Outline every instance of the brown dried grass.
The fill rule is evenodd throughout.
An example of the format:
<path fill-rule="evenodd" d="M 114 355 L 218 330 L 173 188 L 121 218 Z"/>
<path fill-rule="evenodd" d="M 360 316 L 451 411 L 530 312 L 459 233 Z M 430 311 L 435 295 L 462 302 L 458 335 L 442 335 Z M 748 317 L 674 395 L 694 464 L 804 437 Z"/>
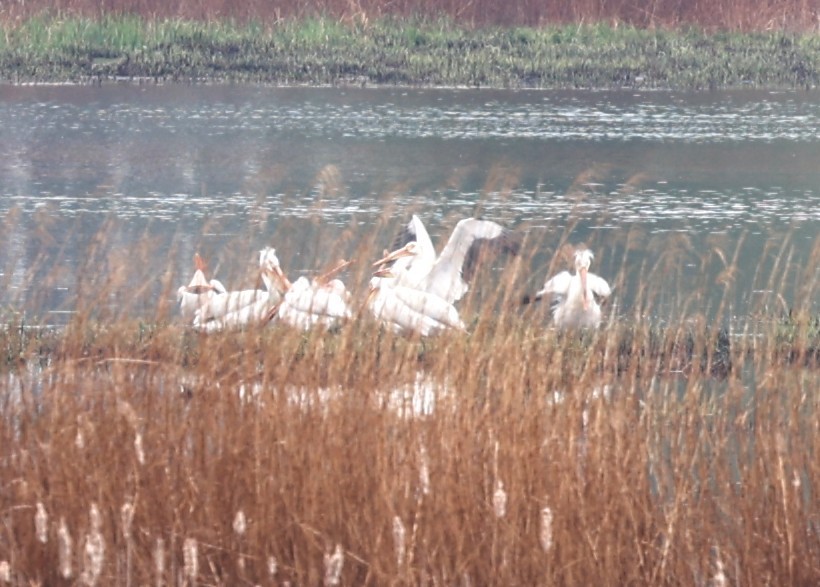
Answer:
<path fill-rule="evenodd" d="M 425 342 L 385 334 L 364 316 L 333 333 L 301 334 L 276 325 L 204 338 L 171 322 L 148 327 L 122 314 L 101 314 L 99 301 L 128 290 L 131 277 L 111 271 L 96 283 L 89 273 L 99 258 L 118 266 L 101 236 L 88 254 L 88 290 L 102 296 L 86 298 L 42 369 L 19 369 L 4 380 L 0 416 L 0 556 L 15 584 L 68 584 L 79 579 L 100 584 L 334 584 L 326 569 L 338 544 L 344 556 L 340 584 L 666 585 L 691 584 L 815 584 L 820 578 L 820 516 L 815 495 L 820 481 L 819 373 L 777 352 L 773 330 L 722 351 L 705 319 L 682 318 L 658 335 L 649 323 L 615 326 L 584 337 L 558 335 L 513 304 L 531 258 L 543 243 L 527 243 L 529 252 L 500 271 L 487 271 L 463 315 L 472 316 L 469 335 L 450 334 Z M 396 390 L 428 385 L 436 408 L 412 415 L 411 401 L 396 402 Z M 666 270 L 661 262 L 643 273 L 642 309 L 652 308 L 662 294 L 649 286 Z M 362 260 L 380 256 L 380 227 L 352 246 Z M 812 296 L 816 258 L 793 281 Z M 724 243 L 725 253 L 707 255 L 702 264 L 733 263 L 734 251 Z M 60 565 L 60 527 L 71 535 L 71 556 Z M 46 542 L 37 539 L 38 502 L 47 513 Z M 713 366 L 728 357 L 734 367 L 715 379 Z M 771 275 L 776 280 L 787 263 L 786 244 Z M 367 262 L 347 282 L 366 281 Z M 91 572 L 94 553 L 102 557 L 99 577 Z M 119 297 L 132 311 L 139 294 Z M 152 250 L 148 243 L 131 252 L 136 259 Z M 94 533 L 93 506 L 99 509 L 100 533 Z M 551 515 L 551 527 L 542 527 L 545 507 Z M 403 557 L 396 544 L 403 529 Z M 517 286 L 496 287 L 497 279 Z"/>
<path fill-rule="evenodd" d="M 419 17 L 432 18 L 447 17 L 462 25 L 475 26 L 542 26 L 547 24 L 604 22 L 642 27 L 670 27 L 695 26 L 708 29 L 741 30 L 817 30 L 819 18 L 817 4 L 807 0 L 717 0 L 713 2 L 646 0 L 627 2 L 623 0 L 576 0 L 572 2 L 539 2 L 531 0 L 500 2 L 493 0 L 471 0 L 467 2 L 448 0 L 407 0 L 386 2 L 382 0 L 323 0 L 276 2 L 212 0 L 139 0 L 132 2 L 117 0 L 95 1 L 84 0 L 30 1 L 18 0 L 4 4 L 1 14 L 6 21 L 13 21 L 45 12 L 92 17 L 126 13 L 137 14 L 152 19 L 178 18 L 208 21 L 230 19 L 242 22 L 255 20 L 268 23 L 324 15 L 352 24 L 364 24 L 383 17 Z"/>
<path fill-rule="evenodd" d="M 499 336 L 491 350 L 473 340 L 443 338 L 420 359 L 418 345 L 388 337 L 374 339 L 350 328 L 332 340 L 277 331 L 268 336 L 248 332 L 200 341 L 194 366 L 117 357 L 61 361 L 46 371 L 40 389 L 24 384 L 19 403 L 4 406 L 2 428 L 3 528 L 0 557 L 9 562 L 17 582 L 58 583 L 58 523 L 64 519 L 74 540 L 73 574 L 80 575 L 92 503 L 100 508 L 105 546 L 101 584 L 174 583 L 183 566 L 182 543 L 195 538 L 199 553 L 198 580 L 206 584 L 319 584 L 324 574 L 324 556 L 340 544 L 345 554 L 342 584 L 625 584 L 704 584 L 715 575 L 718 552 L 729 581 L 744 584 L 811 584 L 818 579 L 817 488 L 817 376 L 777 366 L 765 370 L 752 393 L 734 377 L 718 392 L 705 376 L 641 378 L 636 371 L 618 377 L 598 367 L 604 339 L 583 352 L 557 344 Z M 420 364 L 431 378 L 447 381 L 448 393 L 439 392 L 433 414 L 407 418 L 384 406 L 389 389 L 414 383 Z M 35 503 L 42 502 L 50 518 L 46 545 L 35 539 Z M 540 517 L 545 506 L 553 513 L 551 549 L 542 548 Z M 393 527 L 398 517 L 405 529 L 405 558 L 398 561 Z M 500 481 L 507 496 L 504 517 L 498 517 L 492 502 Z M 153 552 L 161 540 L 167 560 L 159 578 Z M 233 523 L 241 511 L 248 528 L 240 535 Z M 123 522 L 122 507 L 133 505 L 133 521 Z M 605 385 L 610 385 L 611 399 L 595 397 Z M 270 556 L 277 560 L 277 576 L 268 574 Z M 565 394 L 563 401 L 551 402 L 557 389 Z"/>

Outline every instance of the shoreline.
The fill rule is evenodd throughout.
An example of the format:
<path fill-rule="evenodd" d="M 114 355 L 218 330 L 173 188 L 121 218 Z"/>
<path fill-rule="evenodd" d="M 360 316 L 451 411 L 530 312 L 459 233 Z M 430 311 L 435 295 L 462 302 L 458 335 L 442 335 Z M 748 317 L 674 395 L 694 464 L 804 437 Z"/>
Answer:
<path fill-rule="evenodd" d="M 375 91 L 390 90 L 414 90 L 457 91 L 472 92 L 486 90 L 498 91 L 531 92 L 643 92 L 653 94 L 715 92 L 748 92 L 802 94 L 811 94 L 820 90 L 820 86 L 814 87 L 744 86 L 701 88 L 626 86 L 596 87 L 513 87 L 411 84 L 348 83 L 343 81 L 333 84 L 295 83 L 240 81 L 229 79 L 163 79 L 128 77 L 93 78 L 70 81 L 31 80 L 16 81 L 0 77 L 0 87 L 31 88 L 50 88 L 63 87 L 72 88 L 91 87 L 140 86 L 166 87 L 190 85 L 203 87 L 250 86 L 265 88 L 290 89 L 312 89 L 371 90 Z"/>
<path fill-rule="evenodd" d="M 421 23 L 410 19 L 377 21 L 367 27 L 347 26 L 331 20 L 306 20 L 263 29 L 257 26 L 183 21 L 148 21 L 135 17 L 112 17 L 104 20 L 32 18 L 7 31 L 0 45 L 0 82 L 13 85 L 71 83 L 81 85 L 118 83 L 249 84 L 304 87 L 368 87 L 537 89 L 706 90 L 751 89 L 812 91 L 820 87 L 820 36 L 808 33 L 710 33 L 694 30 L 651 30 L 603 25 L 552 26 L 543 28 L 503 28 L 469 29 L 445 22 Z"/>

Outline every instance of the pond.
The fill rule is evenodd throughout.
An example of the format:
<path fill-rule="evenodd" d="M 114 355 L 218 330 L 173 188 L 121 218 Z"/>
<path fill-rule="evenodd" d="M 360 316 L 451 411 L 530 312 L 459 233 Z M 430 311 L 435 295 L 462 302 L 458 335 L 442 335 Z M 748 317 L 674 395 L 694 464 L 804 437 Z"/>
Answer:
<path fill-rule="evenodd" d="M 114 84 L 103 86 L 0 86 L 0 264 L 3 306 L 39 323 L 61 323 L 86 299 L 149 318 L 172 313 L 176 287 L 191 278 L 193 253 L 200 252 L 215 275 L 234 287 L 252 285 L 256 250 L 272 244 L 291 277 L 323 267 L 342 256 L 358 258 L 362 280 L 372 259 L 357 257 L 389 247 L 402 222 L 419 213 L 439 247 L 459 218 L 480 215 L 526 235 L 524 268 L 516 285 L 522 294 L 539 287 L 548 275 L 566 265 L 557 253 L 565 243 L 589 245 L 596 254 L 592 270 L 615 284 L 616 314 L 663 319 L 676 314 L 747 316 L 797 307 L 820 311 L 816 287 L 820 241 L 820 95 L 815 93 L 750 91 L 694 93 L 615 91 L 528 91 L 463 89 L 349 88 Z"/>

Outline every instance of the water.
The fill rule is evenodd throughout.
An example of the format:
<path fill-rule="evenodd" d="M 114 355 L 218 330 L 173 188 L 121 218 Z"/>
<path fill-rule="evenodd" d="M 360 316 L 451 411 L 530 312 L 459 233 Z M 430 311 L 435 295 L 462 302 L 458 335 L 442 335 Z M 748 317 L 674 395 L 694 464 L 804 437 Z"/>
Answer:
<path fill-rule="evenodd" d="M 804 305 L 817 312 L 817 255 L 809 262 L 820 232 L 820 97 L 817 93 L 744 91 L 711 93 L 364 89 L 114 85 L 102 87 L 41 86 L 0 88 L 0 212 L 5 218 L 0 232 L 3 305 L 40 322 L 62 322 L 80 300 L 93 298 L 150 318 L 192 274 L 191 256 L 198 250 L 221 279 L 237 287 L 251 285 L 255 250 L 272 243 L 291 277 L 325 266 L 340 256 L 354 256 L 365 240 L 380 250 L 390 244 L 400 222 L 419 212 L 436 241 L 445 238 L 458 218 L 479 215 L 527 233 L 533 256 L 521 292 L 539 286 L 561 263 L 555 260 L 560 244 L 585 242 L 596 251 L 594 270 L 616 284 L 618 311 L 630 316 L 646 305 L 655 317 L 715 311 L 728 283 L 728 313 L 737 316 Z M 637 281 L 657 282 L 651 305 L 641 296 Z"/>

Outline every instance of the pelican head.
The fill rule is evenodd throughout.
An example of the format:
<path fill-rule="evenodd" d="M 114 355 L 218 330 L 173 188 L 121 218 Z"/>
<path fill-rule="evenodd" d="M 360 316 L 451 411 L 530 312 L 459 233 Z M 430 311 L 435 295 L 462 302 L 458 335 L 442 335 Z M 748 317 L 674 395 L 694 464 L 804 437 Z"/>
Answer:
<path fill-rule="evenodd" d="M 260 258 L 259 262 L 263 277 L 274 278 L 278 281 L 285 291 L 289 290 L 291 286 L 290 282 L 284 274 L 279 263 L 278 258 L 275 253 L 275 249 L 271 247 L 266 247 L 260 251 Z"/>
<path fill-rule="evenodd" d="M 374 272 L 370 280 L 369 285 L 368 292 L 363 305 L 367 305 L 373 297 L 382 287 L 386 285 L 386 281 L 395 279 L 395 275 L 391 272 L 389 268 L 381 267 Z"/>
<path fill-rule="evenodd" d="M 377 261 L 373 263 L 372 267 L 379 267 L 391 262 L 396 261 L 403 258 L 417 255 L 420 251 L 420 245 L 415 241 L 409 241 L 406 245 L 387 254 Z"/>
<path fill-rule="evenodd" d="M 583 306 L 585 310 L 589 308 L 591 295 L 588 289 L 587 280 L 588 269 L 594 256 L 592 252 L 588 249 L 580 249 L 575 252 L 575 267 L 581 281 L 581 293 Z"/>
<path fill-rule="evenodd" d="M 184 287 L 189 293 L 204 293 L 212 288 L 206 279 L 202 270 L 197 269 L 190 283 Z"/>
<path fill-rule="evenodd" d="M 272 269 L 275 265 L 277 268 L 280 264 L 274 247 L 266 247 L 260 250 L 259 264 L 261 268 L 266 269 Z"/>
<path fill-rule="evenodd" d="M 594 255 L 591 250 L 587 249 L 580 249 L 575 251 L 574 257 L 575 261 L 575 265 L 576 271 L 581 271 L 581 269 L 588 270 L 594 257 Z"/>
<path fill-rule="evenodd" d="M 193 277 L 187 286 L 181 286 L 178 290 L 177 296 L 179 300 L 186 293 L 194 294 L 197 295 L 205 293 L 214 289 L 212 285 L 206 280 L 204 273 L 206 265 L 198 253 L 194 257 L 194 261 L 196 269 Z"/>

